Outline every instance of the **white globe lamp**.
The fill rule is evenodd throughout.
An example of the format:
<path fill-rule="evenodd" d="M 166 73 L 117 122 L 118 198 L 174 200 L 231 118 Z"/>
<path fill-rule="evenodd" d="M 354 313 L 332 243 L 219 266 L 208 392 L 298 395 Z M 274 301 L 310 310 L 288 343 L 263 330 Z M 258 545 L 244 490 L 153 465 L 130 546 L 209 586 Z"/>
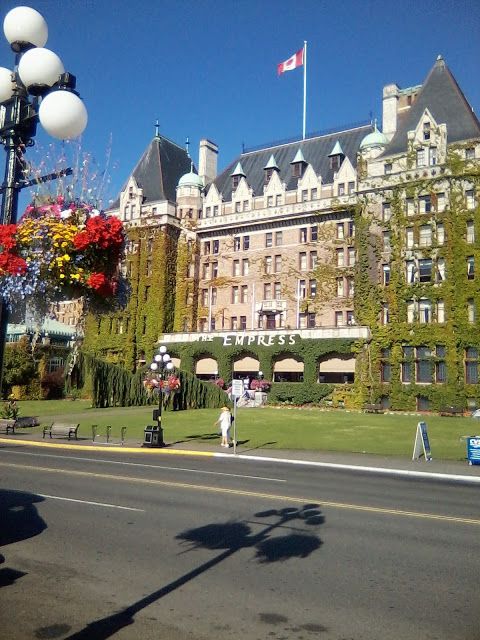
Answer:
<path fill-rule="evenodd" d="M 158 364 L 155 362 L 154 362 L 150 365 L 150 369 L 153 371 L 157 371 L 158 369 Z"/>
<path fill-rule="evenodd" d="M 8 69 L 0 66 L 0 103 L 4 102 L 12 97 L 14 91 L 15 85 L 14 81 L 12 79 L 12 72 Z"/>
<path fill-rule="evenodd" d="M 87 124 L 88 118 L 87 111 L 82 101 L 78 96 L 71 92 L 63 90 L 58 90 L 49 94 L 42 100 L 39 110 L 39 119 L 44 129 L 53 137 L 59 139 L 72 139 L 78 137 L 84 130 Z"/>
<path fill-rule="evenodd" d="M 33 87 L 37 86 L 52 87 L 54 83 L 58 81 L 59 77 L 65 70 L 62 62 L 58 55 L 48 49 L 35 47 L 23 53 L 18 66 L 18 71 L 21 81 L 29 90 Z"/>
<path fill-rule="evenodd" d="M 21 6 L 11 10 L 6 14 L 3 25 L 4 33 L 13 50 L 19 52 L 26 48 L 26 45 L 31 44 L 37 47 L 43 47 L 47 41 L 48 37 L 48 27 L 46 22 L 42 15 L 37 11 L 29 7 Z"/>

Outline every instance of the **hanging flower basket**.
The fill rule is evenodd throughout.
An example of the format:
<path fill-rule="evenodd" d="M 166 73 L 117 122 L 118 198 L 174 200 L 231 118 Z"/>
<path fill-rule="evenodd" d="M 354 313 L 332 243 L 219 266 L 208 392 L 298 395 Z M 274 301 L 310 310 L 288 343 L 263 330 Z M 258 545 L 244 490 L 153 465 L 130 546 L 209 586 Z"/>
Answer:
<path fill-rule="evenodd" d="M 154 393 L 158 394 L 161 393 L 167 396 L 179 390 L 181 385 L 180 378 L 173 374 L 169 375 L 165 380 L 158 373 L 150 372 L 149 371 L 143 381 L 143 385 L 149 394 Z"/>
<path fill-rule="evenodd" d="M 124 249 L 125 233 L 121 221 L 113 216 L 109 216 L 87 204 L 78 202 L 67 202 L 60 196 L 55 200 L 40 206 L 29 205 L 18 224 L 0 225 L 0 294 L 10 308 L 22 301 L 28 301 L 34 309 L 44 313 L 51 303 L 83 297 L 87 306 L 93 307 L 102 302 L 112 303 L 117 300 L 123 288 L 118 266 Z"/>

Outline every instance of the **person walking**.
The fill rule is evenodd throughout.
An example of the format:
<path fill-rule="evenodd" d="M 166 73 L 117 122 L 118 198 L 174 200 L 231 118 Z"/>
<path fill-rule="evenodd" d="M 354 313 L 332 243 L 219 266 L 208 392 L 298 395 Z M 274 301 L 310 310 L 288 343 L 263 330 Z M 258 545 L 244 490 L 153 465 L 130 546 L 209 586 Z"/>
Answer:
<path fill-rule="evenodd" d="M 231 413 L 228 407 L 224 406 L 221 410 L 220 416 L 213 425 L 220 425 L 221 437 L 221 447 L 230 447 L 229 439 L 229 435 L 231 424 Z"/>

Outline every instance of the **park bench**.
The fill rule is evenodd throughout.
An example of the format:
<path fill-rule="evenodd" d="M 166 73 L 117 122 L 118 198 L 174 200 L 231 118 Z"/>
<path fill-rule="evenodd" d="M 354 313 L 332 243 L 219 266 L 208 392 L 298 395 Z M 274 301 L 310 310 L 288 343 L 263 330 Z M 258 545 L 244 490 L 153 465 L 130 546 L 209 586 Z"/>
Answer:
<path fill-rule="evenodd" d="M 365 413 L 375 413 L 377 414 L 384 413 L 384 409 L 382 405 L 380 404 L 365 404 L 363 408 Z"/>
<path fill-rule="evenodd" d="M 451 406 L 447 406 L 449 407 L 445 407 L 440 410 L 440 416 L 442 416 L 447 417 L 445 416 L 454 417 L 463 416 L 463 409 L 459 407 Z"/>
<path fill-rule="evenodd" d="M 15 433 L 16 420 L 12 419 L 0 419 L 0 432 L 8 434 L 11 432 L 11 433 Z"/>
<path fill-rule="evenodd" d="M 47 427 L 44 427 L 43 432 L 43 439 L 47 433 L 51 438 L 55 436 L 62 437 L 68 437 L 69 441 L 72 437 L 73 438 L 77 439 L 77 433 L 79 428 L 79 424 L 54 423 Z"/>

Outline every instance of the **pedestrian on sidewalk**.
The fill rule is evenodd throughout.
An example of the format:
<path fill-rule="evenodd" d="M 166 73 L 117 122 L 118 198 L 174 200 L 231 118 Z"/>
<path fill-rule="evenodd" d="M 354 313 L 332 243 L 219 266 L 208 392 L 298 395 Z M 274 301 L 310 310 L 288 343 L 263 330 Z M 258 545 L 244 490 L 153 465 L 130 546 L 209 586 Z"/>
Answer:
<path fill-rule="evenodd" d="M 223 406 L 219 417 L 214 424 L 214 426 L 219 425 L 221 434 L 221 446 L 228 448 L 230 445 L 229 439 L 230 441 L 229 434 L 232 420 L 231 417 L 231 413 L 229 407 Z"/>

